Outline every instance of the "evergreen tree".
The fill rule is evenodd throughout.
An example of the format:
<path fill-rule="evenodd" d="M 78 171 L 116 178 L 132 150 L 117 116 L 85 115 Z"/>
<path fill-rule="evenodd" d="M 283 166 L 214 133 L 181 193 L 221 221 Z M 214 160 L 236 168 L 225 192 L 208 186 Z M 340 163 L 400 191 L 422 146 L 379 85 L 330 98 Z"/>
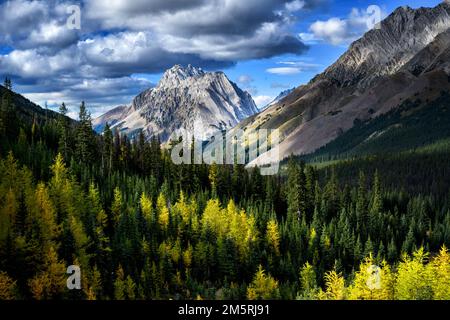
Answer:
<path fill-rule="evenodd" d="M 77 130 L 77 145 L 76 143 L 77 151 L 78 158 L 84 163 L 88 165 L 93 158 L 94 154 L 94 134 L 92 128 L 92 123 L 91 116 L 85 105 L 84 101 L 80 104 L 79 119 L 79 124 Z"/>
<path fill-rule="evenodd" d="M 247 298 L 250 300 L 271 300 L 280 298 L 280 294 L 278 286 L 278 281 L 277 281 L 269 275 L 266 275 L 264 269 L 260 265 L 258 270 L 252 282 L 247 289 Z"/>
<path fill-rule="evenodd" d="M 67 117 L 68 110 L 65 104 L 66 103 L 62 103 L 59 109 L 60 114 L 58 118 L 59 134 L 60 134 L 59 143 L 59 151 L 63 156 L 66 161 L 70 160 L 71 151 L 70 144 L 70 127 L 69 120 Z"/>

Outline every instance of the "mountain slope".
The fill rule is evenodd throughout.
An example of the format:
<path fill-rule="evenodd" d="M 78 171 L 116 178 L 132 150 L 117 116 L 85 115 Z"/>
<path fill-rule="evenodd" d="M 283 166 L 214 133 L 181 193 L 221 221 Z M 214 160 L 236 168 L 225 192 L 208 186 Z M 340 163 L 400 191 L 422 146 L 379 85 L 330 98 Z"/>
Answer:
<path fill-rule="evenodd" d="M 363 122 L 359 122 L 352 128 L 328 144 L 303 158 L 309 161 L 324 161 L 378 154 L 391 153 L 402 151 L 422 149 L 450 137 L 450 80 L 447 91 L 443 91 L 439 97 L 432 101 L 422 101 L 419 97 L 415 101 L 407 100 L 398 107 L 374 119 Z"/>
<path fill-rule="evenodd" d="M 260 109 L 260 111 L 262 111 L 268 108 L 273 105 L 277 104 L 278 103 L 283 99 L 288 96 L 291 92 L 293 92 L 295 88 L 291 88 L 293 89 L 288 89 L 283 91 L 273 100 L 265 106 Z"/>
<path fill-rule="evenodd" d="M 11 98 L 11 102 L 16 111 L 17 116 L 21 119 L 26 123 L 31 124 L 34 119 L 39 122 L 45 119 L 56 119 L 60 114 L 51 110 L 44 109 L 29 100 L 23 96 L 10 90 Z M 5 94 L 7 89 L 3 86 L 0 85 L 0 102 Z M 70 122 L 76 122 L 69 118 L 68 118 Z"/>
<path fill-rule="evenodd" d="M 98 133 L 102 132 L 106 124 L 107 123 L 111 126 L 115 124 L 119 121 L 124 118 L 128 109 L 128 106 L 118 106 L 99 117 L 93 120 L 92 125 L 93 123 L 93 129 Z"/>
<path fill-rule="evenodd" d="M 188 130 L 202 137 L 206 137 L 216 131 L 234 127 L 238 122 L 254 114 L 258 111 L 254 101 L 248 93 L 243 91 L 235 84 L 228 79 L 224 73 L 220 72 L 209 73 L 191 66 L 184 68 L 182 66 L 176 65 L 165 73 L 156 87 L 147 90 L 138 95 L 127 109 L 114 109 L 107 115 L 101 117 L 105 119 L 112 119 L 115 123 L 112 128 L 118 128 L 123 132 L 132 135 L 142 130 L 147 137 L 158 135 L 163 142 L 168 141 L 172 134 L 182 129 Z M 102 124 L 102 119 L 96 119 L 97 126 Z"/>
<path fill-rule="evenodd" d="M 439 96 L 441 90 L 448 90 L 449 58 L 449 50 L 450 4 L 443 3 L 433 8 L 422 8 L 415 10 L 408 7 L 400 7 L 382 22 L 380 28 L 368 32 L 362 38 L 351 45 L 348 51 L 323 73 L 315 77 L 310 83 L 299 87 L 281 101 L 262 112 L 244 121 L 237 127 L 248 130 L 261 128 L 280 129 L 282 141 L 280 145 L 281 156 L 286 157 L 292 153 L 297 155 L 310 153 L 330 142 L 352 127 L 356 122 L 374 118 L 397 107 L 406 99 L 420 96 L 424 100 L 432 100 Z M 268 163 L 269 159 L 263 154 L 254 164 Z"/>

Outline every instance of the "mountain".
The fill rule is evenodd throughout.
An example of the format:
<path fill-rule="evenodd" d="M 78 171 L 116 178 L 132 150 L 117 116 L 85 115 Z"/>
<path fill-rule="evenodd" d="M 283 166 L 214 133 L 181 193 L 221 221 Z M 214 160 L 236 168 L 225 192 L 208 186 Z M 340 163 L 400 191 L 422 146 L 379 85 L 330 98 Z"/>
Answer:
<path fill-rule="evenodd" d="M 17 115 L 21 120 L 30 125 L 35 120 L 39 122 L 51 119 L 56 119 L 60 116 L 59 113 L 55 112 L 51 110 L 45 109 L 32 102 L 23 96 L 10 90 L 11 99 L 11 103 L 15 110 Z M 4 95 L 6 94 L 7 90 L 4 86 L 0 85 L 0 101 L 2 100 Z M 71 123 L 75 123 L 75 121 L 67 117 Z"/>
<path fill-rule="evenodd" d="M 280 148 L 281 156 L 286 157 L 292 154 L 300 155 L 311 153 L 335 139 L 361 121 L 366 121 L 382 115 L 399 106 L 406 100 L 414 102 L 420 100 L 422 104 L 438 99 L 443 91 L 449 91 L 450 55 L 450 4 L 445 2 L 435 7 L 415 9 L 408 7 L 401 7 L 396 10 L 381 23 L 379 28 L 370 31 L 351 45 L 349 49 L 332 65 L 305 85 L 299 87 L 283 99 L 265 110 L 243 121 L 236 127 L 247 130 L 261 128 L 280 129 L 281 141 Z M 261 164 L 270 161 L 264 153 L 253 164 Z"/>
<path fill-rule="evenodd" d="M 122 132 L 132 135 L 142 130 L 147 137 L 158 135 L 162 142 L 168 141 L 171 134 L 181 129 L 186 129 L 199 135 L 206 136 L 218 130 L 229 129 L 235 126 L 244 119 L 255 114 L 258 110 L 250 94 L 240 89 L 235 83 L 231 82 L 223 72 L 205 72 L 201 69 L 190 65 L 186 67 L 176 65 L 170 69 L 166 71 L 156 87 L 147 90 L 135 97 L 130 106 L 116 108 L 94 121 L 96 127 L 100 128 L 108 121 L 114 123 L 112 128 L 119 128 Z"/>
<path fill-rule="evenodd" d="M 396 154 L 400 152 L 428 150 L 437 151 L 441 147 L 449 148 L 450 144 L 450 91 L 442 91 L 441 96 L 432 101 L 422 101 L 418 99 L 414 101 L 406 100 L 398 107 L 374 119 L 358 122 L 350 129 L 331 142 L 317 150 L 314 153 L 301 157 L 309 162 L 316 162 L 345 159 L 357 156 Z"/>
<path fill-rule="evenodd" d="M 114 126 L 117 122 L 124 118 L 128 110 L 128 106 L 119 106 L 113 109 L 98 117 L 92 121 L 93 129 L 98 133 L 102 132 L 107 122 L 110 126 Z"/>
<path fill-rule="evenodd" d="M 292 92 L 293 92 L 295 88 L 291 88 L 283 91 L 273 100 L 268 104 L 260 109 L 260 111 L 262 111 L 270 107 L 271 106 L 276 104 L 286 97 Z"/>

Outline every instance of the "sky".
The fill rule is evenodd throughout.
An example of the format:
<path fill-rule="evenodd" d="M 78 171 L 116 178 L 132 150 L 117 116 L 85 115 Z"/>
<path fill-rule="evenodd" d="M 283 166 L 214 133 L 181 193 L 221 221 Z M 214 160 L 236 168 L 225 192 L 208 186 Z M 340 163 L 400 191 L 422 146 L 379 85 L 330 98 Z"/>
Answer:
<path fill-rule="evenodd" d="M 207 71 L 224 71 L 231 80 L 250 93 L 259 107 L 266 105 L 282 91 L 304 84 L 339 58 L 353 41 L 360 37 L 399 6 L 408 5 L 413 8 L 435 6 L 442 1 L 434 0 L 247 0 L 89 0 L 76 1 L 54 0 L 16 0 L 8 1 L 0 0 L 0 77 L 11 76 L 16 91 L 37 103 L 56 110 L 63 101 L 70 109 L 69 115 L 76 119 L 80 102 L 85 101 L 94 118 L 116 106 L 127 104 L 139 93 L 157 84 L 164 71 L 176 64 L 197 66 Z"/>

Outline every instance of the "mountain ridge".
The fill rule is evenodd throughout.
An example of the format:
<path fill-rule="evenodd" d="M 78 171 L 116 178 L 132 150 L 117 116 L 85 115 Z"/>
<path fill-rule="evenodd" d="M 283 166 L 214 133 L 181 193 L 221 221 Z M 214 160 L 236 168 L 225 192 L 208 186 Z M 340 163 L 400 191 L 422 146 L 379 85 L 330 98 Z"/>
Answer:
<path fill-rule="evenodd" d="M 113 128 L 117 128 L 127 134 L 132 135 L 142 130 L 147 137 L 158 135 L 163 142 L 167 142 L 173 134 L 183 130 L 187 130 L 205 138 L 218 130 L 230 129 L 240 121 L 256 113 L 258 109 L 249 93 L 240 89 L 235 83 L 231 82 L 223 72 L 206 72 L 191 65 L 184 67 L 176 65 L 165 72 L 157 86 L 146 90 L 137 95 L 125 110 L 111 110 L 110 114 L 120 115 L 113 118 L 114 122 Z M 101 119 L 95 119 L 96 125 L 101 125 Z"/>
<path fill-rule="evenodd" d="M 433 8 L 412 9 L 408 7 L 398 8 L 381 23 L 379 29 L 369 31 L 360 39 L 355 41 L 339 59 L 322 73 L 313 78 L 308 84 L 298 87 L 280 102 L 242 122 L 236 129 L 252 130 L 261 128 L 266 129 L 280 129 L 281 142 L 280 149 L 282 159 L 292 154 L 299 155 L 311 153 L 333 140 L 353 126 L 356 120 L 365 120 L 379 116 L 398 106 L 405 100 L 416 95 L 432 98 L 439 94 L 440 88 L 447 88 L 449 69 L 450 27 L 450 3 L 442 3 Z M 263 154 L 252 164 L 259 165 L 271 162 L 270 158 Z"/>

